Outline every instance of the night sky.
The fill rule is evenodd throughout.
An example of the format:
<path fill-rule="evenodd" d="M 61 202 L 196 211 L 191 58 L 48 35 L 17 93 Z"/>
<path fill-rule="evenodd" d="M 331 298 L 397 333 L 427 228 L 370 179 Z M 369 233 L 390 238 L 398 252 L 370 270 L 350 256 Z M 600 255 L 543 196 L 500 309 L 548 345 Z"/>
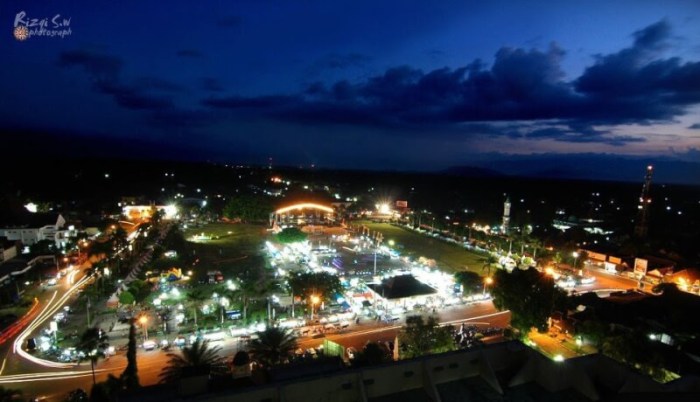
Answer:
<path fill-rule="evenodd" d="M 643 160 L 675 160 L 700 163 L 700 1 L 612 1 L 399 1 L 259 0 L 253 1 L 7 1 L 0 3 L 0 45 L 4 61 L 0 81 L 0 129 L 3 136 L 35 133 L 58 138 L 78 138 L 86 144 L 122 143 L 166 157 L 266 164 L 270 156 L 276 164 L 330 167 L 437 171 L 452 166 L 484 166 L 493 160 L 564 161 L 584 156 L 590 161 L 621 157 Z M 15 39 L 15 22 L 29 24 L 30 37 L 22 41 Z M 31 20 L 48 19 L 44 36 L 30 36 L 41 28 Z M 70 25 L 54 27 L 57 22 L 70 19 Z"/>

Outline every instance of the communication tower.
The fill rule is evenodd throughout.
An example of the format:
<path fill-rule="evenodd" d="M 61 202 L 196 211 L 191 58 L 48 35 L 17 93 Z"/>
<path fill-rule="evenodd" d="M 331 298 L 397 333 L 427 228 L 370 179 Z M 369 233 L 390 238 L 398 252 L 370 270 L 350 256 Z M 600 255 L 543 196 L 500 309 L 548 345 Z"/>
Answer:
<path fill-rule="evenodd" d="M 634 230 L 634 235 L 639 238 L 643 238 L 647 236 L 648 232 L 649 208 L 652 201 L 650 194 L 651 183 L 653 172 L 653 166 L 647 166 L 644 183 L 639 200 L 638 211 L 638 216 Z"/>

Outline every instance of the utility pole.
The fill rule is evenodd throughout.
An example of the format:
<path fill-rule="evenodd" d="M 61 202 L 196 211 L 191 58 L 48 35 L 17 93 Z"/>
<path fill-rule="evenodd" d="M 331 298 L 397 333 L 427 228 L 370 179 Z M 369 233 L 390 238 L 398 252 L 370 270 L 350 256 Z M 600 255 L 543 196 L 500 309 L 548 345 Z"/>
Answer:
<path fill-rule="evenodd" d="M 374 253 L 374 271 L 373 276 L 376 276 L 377 264 L 377 248 L 375 244 Z"/>
<path fill-rule="evenodd" d="M 90 298 L 88 295 L 87 300 L 86 308 L 87 316 L 87 326 L 89 329 L 90 325 L 90 311 L 89 313 L 90 305 Z"/>
<path fill-rule="evenodd" d="M 639 200 L 637 221 L 634 230 L 634 235 L 639 238 L 643 238 L 647 237 L 648 231 L 649 209 L 649 205 L 652 201 L 650 195 L 650 191 L 653 172 L 653 165 L 647 166 L 644 184 L 642 190 Z"/>

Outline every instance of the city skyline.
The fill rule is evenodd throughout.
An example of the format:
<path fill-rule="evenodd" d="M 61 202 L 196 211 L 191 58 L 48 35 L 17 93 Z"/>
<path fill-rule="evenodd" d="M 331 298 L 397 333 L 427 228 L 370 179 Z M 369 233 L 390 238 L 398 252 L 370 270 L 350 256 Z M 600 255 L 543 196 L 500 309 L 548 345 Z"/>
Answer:
<path fill-rule="evenodd" d="M 449 2 L 428 6 L 420 2 L 288 3 L 274 1 L 194 4 L 175 2 L 166 11 L 155 4 L 65 3 L 46 4 L 2 3 L 2 23 L 8 33 L 24 24 L 30 36 L 22 41 L 8 34 L 1 39 L 8 61 L 0 86 L 6 95 L 0 117 L 2 136 L 49 138 L 50 150 L 87 156 L 123 145 L 113 156 L 123 156 L 133 143 L 133 155 L 263 164 L 270 158 L 277 164 L 327 167 L 438 171 L 454 166 L 498 167 L 513 164 L 540 163 L 547 168 L 531 173 L 536 176 L 580 160 L 582 177 L 593 175 L 595 164 L 626 160 L 644 167 L 648 161 L 673 163 L 664 173 L 691 183 L 700 161 L 700 23 L 700 7 L 692 2 L 592 2 L 585 8 L 573 2 L 544 2 L 541 8 L 515 2 L 497 2 L 487 6 L 469 2 Z M 82 141 L 82 148 L 54 148 L 63 141 Z M 642 172 L 630 169 L 627 178 L 641 180 Z"/>

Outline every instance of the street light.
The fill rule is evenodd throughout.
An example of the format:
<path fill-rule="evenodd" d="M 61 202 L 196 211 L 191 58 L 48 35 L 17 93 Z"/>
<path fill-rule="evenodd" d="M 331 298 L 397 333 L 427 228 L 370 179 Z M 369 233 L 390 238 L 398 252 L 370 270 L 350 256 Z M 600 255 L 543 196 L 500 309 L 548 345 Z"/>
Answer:
<path fill-rule="evenodd" d="M 493 281 L 492 277 L 489 276 L 484 279 L 484 283 L 482 295 L 485 296 L 486 290 L 487 285 L 491 285 L 493 282 Z"/>
<path fill-rule="evenodd" d="M 148 340 L 148 325 L 147 327 L 148 320 L 147 316 L 143 315 L 139 318 L 140 325 L 141 324 L 144 329 L 145 333 L 145 340 Z"/>
<path fill-rule="evenodd" d="M 314 316 L 314 305 L 318 304 L 320 300 L 319 296 L 313 295 L 311 297 L 312 306 L 311 315 L 311 320 L 313 320 Z"/>
<path fill-rule="evenodd" d="M 574 258 L 574 269 L 578 268 L 577 267 L 577 260 L 579 256 L 579 253 L 576 251 L 575 250 L 572 254 L 572 255 Z"/>

